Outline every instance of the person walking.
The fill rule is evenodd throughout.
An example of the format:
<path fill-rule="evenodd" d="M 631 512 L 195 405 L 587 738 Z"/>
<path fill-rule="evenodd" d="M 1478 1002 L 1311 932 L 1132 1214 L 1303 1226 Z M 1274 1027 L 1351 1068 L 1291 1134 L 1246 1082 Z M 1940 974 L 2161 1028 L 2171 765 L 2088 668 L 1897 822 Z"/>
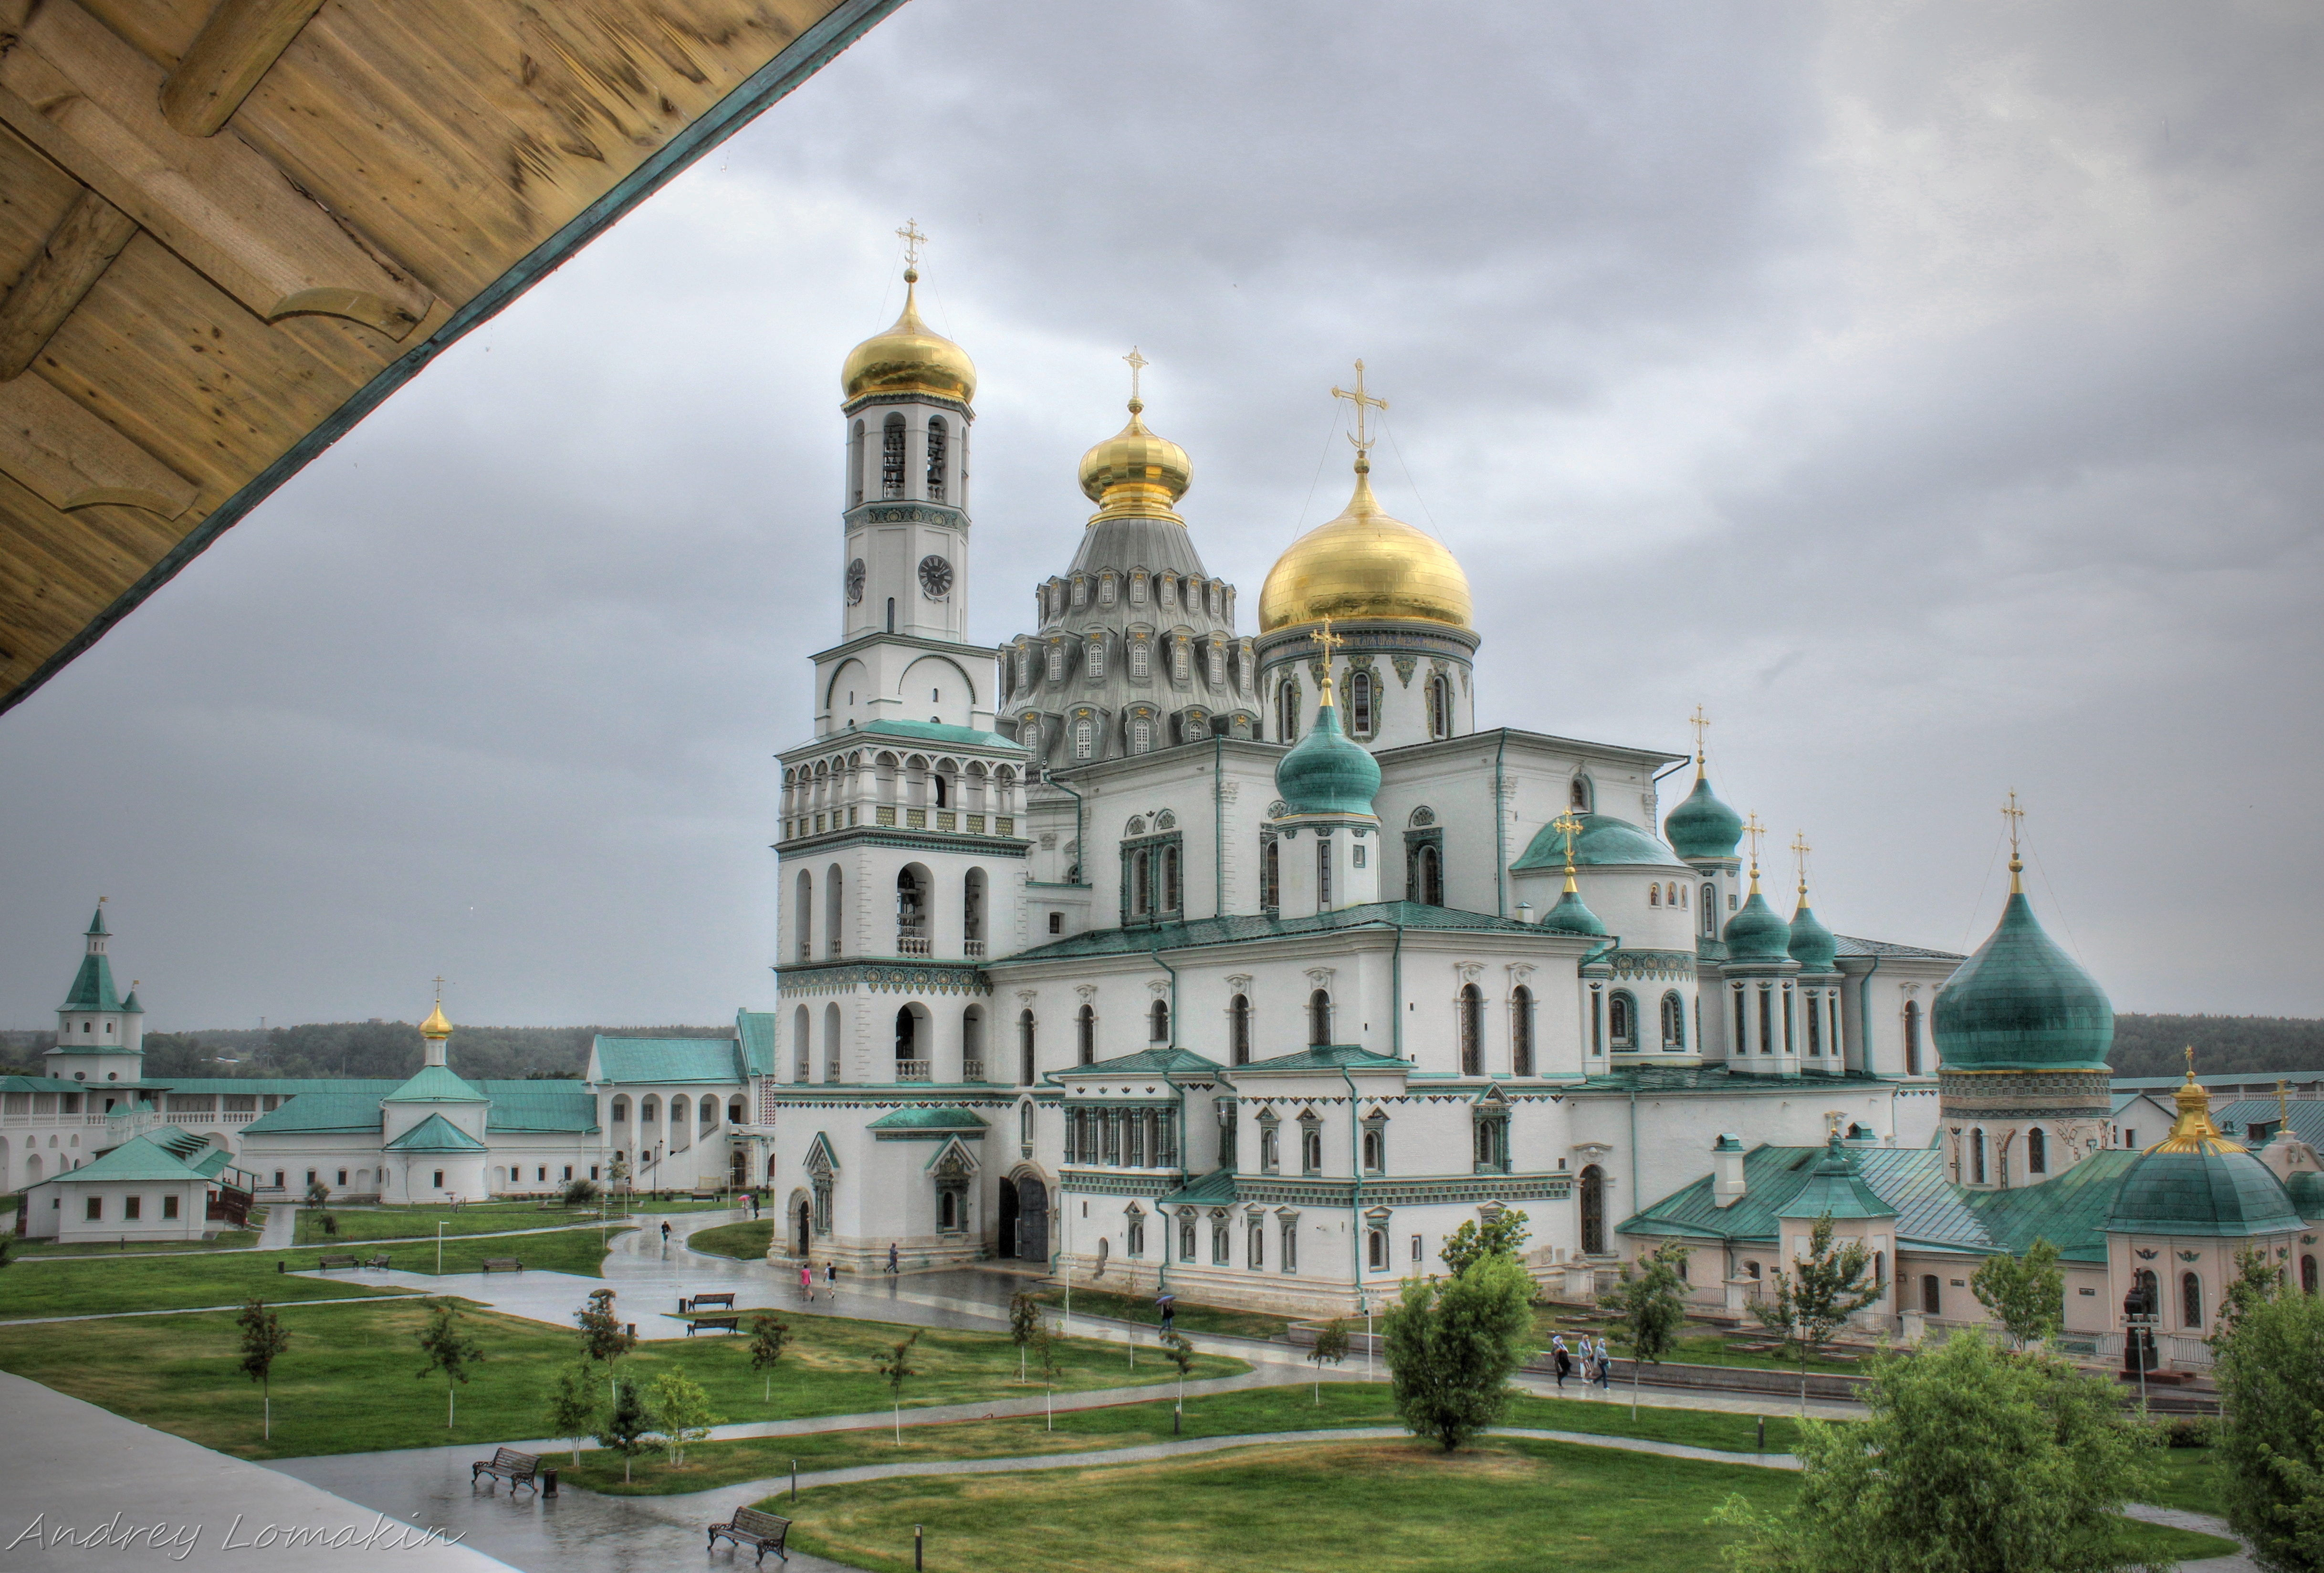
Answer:
<path fill-rule="evenodd" d="M 813 1272 L 811 1261 L 803 1261 L 799 1272 L 799 1289 L 803 1300 L 812 1303 L 814 1298 Z"/>
<path fill-rule="evenodd" d="M 835 1284 L 836 1266 L 835 1258 L 827 1261 L 825 1271 L 825 1282 L 827 1297 L 835 1299 Z"/>
<path fill-rule="evenodd" d="M 892 1241 L 888 1249 L 887 1265 L 886 1270 L 890 1275 L 899 1275 L 899 1255 L 897 1245 Z"/>
<path fill-rule="evenodd" d="M 1558 1389 L 1562 1392 L 1572 1367 L 1572 1357 L 1564 1342 L 1562 1333 L 1554 1335 L 1551 1352 L 1553 1356 Z"/>
<path fill-rule="evenodd" d="M 667 1247 L 669 1242 L 671 1235 L 671 1226 L 666 1218 L 661 1222 L 659 1231 L 663 1246 Z"/>
<path fill-rule="evenodd" d="M 1604 1337 L 1601 1333 L 1596 1339 L 1594 1354 L 1597 1381 L 1602 1391 L 1610 1387 L 1610 1356 Z"/>

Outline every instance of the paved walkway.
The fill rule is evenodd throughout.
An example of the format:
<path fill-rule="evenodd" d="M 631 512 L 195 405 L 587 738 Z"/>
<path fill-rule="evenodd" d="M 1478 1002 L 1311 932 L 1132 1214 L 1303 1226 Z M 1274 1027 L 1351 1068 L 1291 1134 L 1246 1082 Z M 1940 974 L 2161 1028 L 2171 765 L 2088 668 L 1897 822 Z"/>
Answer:
<path fill-rule="evenodd" d="M 2236 1541 L 2242 1549 L 2240 1554 L 2178 1563 L 2178 1573 L 2262 1573 L 2247 1545 L 2236 1536 L 2225 1520 L 2196 1513 L 2134 1504 L 2126 1509 L 2126 1517 L 2211 1535 Z"/>

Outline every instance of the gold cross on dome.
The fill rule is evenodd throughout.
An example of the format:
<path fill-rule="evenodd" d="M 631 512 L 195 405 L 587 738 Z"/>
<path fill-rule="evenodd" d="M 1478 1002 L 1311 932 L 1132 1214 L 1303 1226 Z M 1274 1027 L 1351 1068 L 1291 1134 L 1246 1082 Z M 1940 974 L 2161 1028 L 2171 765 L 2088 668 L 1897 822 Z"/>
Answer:
<path fill-rule="evenodd" d="M 2021 823 L 2025 811 L 2018 806 L 2016 794 L 2013 789 L 2008 792 L 2006 801 L 2001 811 L 2009 823 L 2013 861 L 2018 858 Z"/>
<path fill-rule="evenodd" d="M 1320 632 L 1313 636 L 1328 667 L 1335 650 L 1347 643 L 1344 637 L 1332 633 L 1330 617 L 1322 618 Z"/>
<path fill-rule="evenodd" d="M 1755 879 L 1759 859 L 1760 844 L 1766 828 L 1758 822 L 1755 812 L 1748 817 L 1745 830 L 1751 843 L 1751 859 Z"/>
<path fill-rule="evenodd" d="M 918 230 L 915 220 L 908 218 L 906 225 L 894 232 L 906 242 L 906 259 L 908 267 L 916 268 L 919 258 L 919 248 L 928 237 Z"/>
<path fill-rule="evenodd" d="M 2183 1049 L 2189 1079 L 2192 1080 L 2195 1075 L 2195 1051 L 2192 1045 L 2189 1044 Z"/>
<path fill-rule="evenodd" d="M 1795 839 L 1790 846 L 1795 856 L 1801 893 L 1804 895 L 1807 883 L 1806 876 L 1807 859 L 1812 848 L 1805 839 L 1803 829 L 1795 833 Z"/>
<path fill-rule="evenodd" d="M 1705 753 L 1705 735 L 1711 722 L 1702 706 L 1698 704 L 1690 721 L 1695 732 L 1697 758 L 1699 765 L 1703 761 Z"/>
<path fill-rule="evenodd" d="M 435 986 L 437 1002 L 440 1004 L 442 985 L 446 980 L 438 974 L 433 980 Z"/>
<path fill-rule="evenodd" d="M 1369 449 L 1376 440 L 1369 435 L 1366 420 L 1367 407 L 1385 412 L 1388 407 L 1388 401 L 1368 393 L 1364 382 L 1365 366 L 1361 358 L 1354 361 L 1355 386 L 1351 391 L 1335 385 L 1332 390 L 1333 397 L 1352 401 L 1355 412 L 1356 432 L 1348 439 L 1357 449 L 1360 461 L 1368 462 Z"/>
<path fill-rule="evenodd" d="M 1139 375 L 1143 368 L 1151 363 L 1141 356 L 1134 345 L 1132 351 L 1123 357 L 1131 369 L 1132 380 L 1130 397 L 1133 409 L 1140 403 Z"/>
<path fill-rule="evenodd" d="M 1569 808 L 1552 822 L 1551 828 L 1560 833 L 1564 839 L 1567 871 L 1572 872 L 1574 840 L 1585 827 Z"/>
<path fill-rule="evenodd" d="M 2276 1086 L 2279 1105 L 2280 1119 L 2282 1123 L 2282 1129 L 2289 1134 L 2288 1089 L 2286 1081 L 2279 1079 Z"/>

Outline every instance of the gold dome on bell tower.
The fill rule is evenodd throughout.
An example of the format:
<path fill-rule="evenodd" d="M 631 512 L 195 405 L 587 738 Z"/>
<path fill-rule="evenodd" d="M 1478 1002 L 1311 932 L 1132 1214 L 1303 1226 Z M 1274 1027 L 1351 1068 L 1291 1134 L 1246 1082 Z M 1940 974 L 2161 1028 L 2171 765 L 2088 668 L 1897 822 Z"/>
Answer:
<path fill-rule="evenodd" d="M 929 329 L 917 310 L 918 246 L 924 236 L 909 222 L 899 234 L 907 238 L 907 298 L 898 319 L 887 330 L 858 344 L 848 355 L 843 368 L 844 399 L 850 403 L 865 394 L 929 394 L 969 404 L 977 385 L 974 364 L 961 347 Z"/>
<path fill-rule="evenodd" d="M 1112 518 L 1151 517 L 1184 523 L 1172 509 L 1191 483 L 1191 462 L 1184 448 L 1152 432 L 1142 421 L 1143 401 L 1139 395 L 1139 374 L 1148 363 L 1135 348 L 1125 357 L 1133 374 L 1129 421 L 1118 434 L 1089 449 L 1080 464 L 1079 477 L 1083 492 L 1101 507 L 1088 523 L 1093 525 Z"/>

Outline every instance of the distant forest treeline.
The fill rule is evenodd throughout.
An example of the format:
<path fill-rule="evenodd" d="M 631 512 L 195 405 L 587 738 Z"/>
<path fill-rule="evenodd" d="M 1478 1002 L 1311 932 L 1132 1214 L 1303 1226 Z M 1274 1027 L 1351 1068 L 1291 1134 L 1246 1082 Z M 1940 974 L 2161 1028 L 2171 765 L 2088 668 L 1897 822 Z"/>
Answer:
<path fill-rule="evenodd" d="M 422 1064 L 423 1041 L 415 1023 L 368 1022 L 306 1024 L 264 1030 L 216 1030 L 145 1034 L 145 1073 L 149 1078 L 258 1077 L 315 1077 L 351 1078 L 402 1078 Z M 595 1035 L 732 1038 L 732 1026 L 459 1027 L 448 1041 L 448 1061 L 462 1076 L 482 1079 L 576 1078 L 582 1075 Z M 5 1034 L 5 1055 L 22 1073 L 40 1073 L 42 1052 L 54 1043 L 54 1032 L 12 1032 Z"/>
<path fill-rule="evenodd" d="M 416 1025 L 401 1022 L 337 1022 L 257 1030 L 220 1030 L 146 1034 L 146 1074 L 156 1078 L 263 1077 L 403 1078 L 420 1065 L 422 1042 Z M 2199 1072 L 2222 1074 L 2324 1069 L 2324 1020 L 2249 1016 L 2119 1014 L 2110 1061 L 2118 1076 L 2173 1076 L 2184 1068 L 2183 1048 L 2195 1046 Z M 580 1077 L 594 1036 L 732 1037 L 730 1026 L 575 1027 L 461 1027 L 449 1039 L 449 1061 L 462 1075 L 490 1080 Z M 54 1033 L 46 1032 L 0 1032 L 0 1054 L 16 1072 L 38 1074 Z"/>

